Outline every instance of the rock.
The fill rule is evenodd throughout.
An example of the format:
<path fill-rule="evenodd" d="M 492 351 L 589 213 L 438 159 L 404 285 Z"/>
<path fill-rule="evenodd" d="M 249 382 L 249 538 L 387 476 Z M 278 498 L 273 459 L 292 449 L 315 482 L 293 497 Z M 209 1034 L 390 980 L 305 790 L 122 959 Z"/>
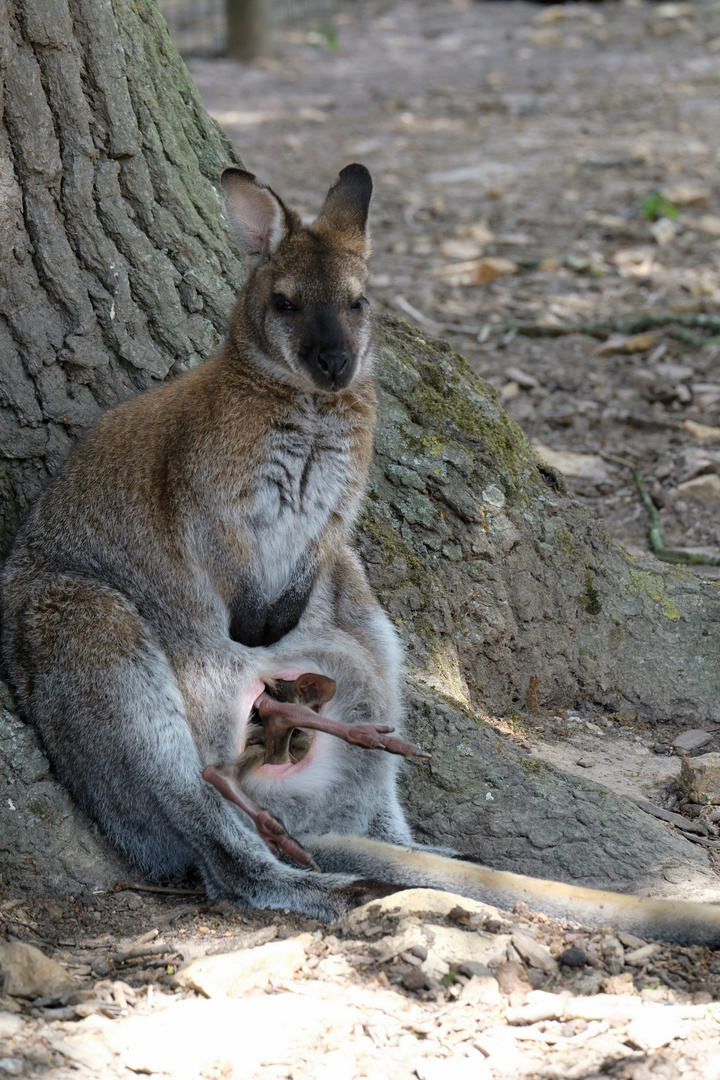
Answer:
<path fill-rule="evenodd" d="M 79 1022 L 70 1034 L 52 1041 L 54 1049 L 100 1076 L 111 1075 L 110 1064 L 140 1073 L 157 1073 L 174 1077 L 227 1076 L 243 1077 L 255 1074 L 265 1062 L 293 1060 L 300 1047 L 310 1047 L 332 1029 L 334 1039 L 341 1041 L 363 1017 L 359 1010 L 336 1004 L 330 1000 L 314 1000 L 293 993 L 249 998 L 241 1001 L 192 999 L 172 1002 L 162 1011 L 114 1022 L 95 1016 Z"/>
<path fill-rule="evenodd" d="M 25 1020 L 20 1016 L 11 1013 L 0 1011 L 0 1039 L 8 1038 L 12 1038 L 22 1031 L 25 1025 Z"/>
<path fill-rule="evenodd" d="M 519 368 L 512 366 L 505 369 L 504 374 L 507 379 L 515 381 L 519 387 L 526 390 L 536 388 L 539 384 L 536 378 Z"/>
<path fill-rule="evenodd" d="M 414 968 L 402 976 L 402 983 L 405 989 L 414 992 L 432 988 L 432 980 L 425 972 L 418 968 Z"/>
<path fill-rule="evenodd" d="M 482 931 L 469 932 L 458 928 L 428 924 L 422 928 L 431 944 L 431 949 L 452 967 L 457 968 L 458 964 L 472 962 L 488 965 L 500 963 L 504 959 L 510 936 L 503 934 L 492 934 Z"/>
<path fill-rule="evenodd" d="M 518 992 L 527 994 L 531 989 L 524 966 L 516 960 L 508 960 L 495 968 L 495 975 L 502 993 L 508 996 Z"/>
<path fill-rule="evenodd" d="M 679 1035 L 681 1031 L 680 1018 L 676 1010 L 666 1008 L 662 1006 L 646 1006 L 641 1013 L 633 1018 L 627 1028 L 627 1039 L 641 1049 L 648 1050 L 655 1050 L 666 1045 Z"/>
<path fill-rule="evenodd" d="M 512 934 L 511 943 L 523 959 L 532 966 L 548 974 L 556 974 L 559 970 L 559 965 L 545 946 L 537 942 L 527 934 L 519 931 Z"/>
<path fill-rule="evenodd" d="M 693 224 L 710 235 L 720 237 L 720 216 L 708 215 L 703 215 Z M 717 40 L 720 52 L 720 38 L 715 40 Z"/>
<path fill-rule="evenodd" d="M 503 997 L 500 991 L 497 979 L 489 973 L 483 976 L 473 975 L 468 983 L 464 986 L 458 999 L 460 1004 L 473 1006 L 480 1005 L 494 1007 L 503 1004 Z"/>
<path fill-rule="evenodd" d="M 389 919 L 418 915 L 452 916 L 456 920 L 464 913 L 469 917 L 502 919 L 498 909 L 490 905 L 449 892 L 431 889 L 407 889 L 353 909 L 338 924 L 347 936 L 377 934 L 381 926 Z"/>
<path fill-rule="evenodd" d="M 680 782 L 684 789 L 700 797 L 702 801 L 716 804 L 720 803 L 720 753 L 715 752 L 706 754 L 693 758 L 683 757 L 680 776 Z"/>
<path fill-rule="evenodd" d="M 627 972 L 610 975 L 608 978 L 603 979 L 601 985 L 606 994 L 621 995 L 638 995 L 638 992 L 634 985 L 632 973 Z"/>
<path fill-rule="evenodd" d="M 650 943 L 626 953 L 624 959 L 626 965 L 633 966 L 641 966 L 643 962 L 661 951 L 661 946 L 657 943 Z"/>
<path fill-rule="evenodd" d="M 20 1076 L 25 1070 L 25 1062 L 21 1058 L 4 1057 L 0 1059 L 0 1075 L 5 1076 Z"/>
<path fill-rule="evenodd" d="M 544 1020 L 553 1020 L 562 1018 L 565 1013 L 565 998 L 561 995 L 539 990 L 533 990 L 527 996 L 526 1003 L 518 1008 L 510 1008 L 505 1011 L 505 1018 L 510 1025 L 529 1025 Z"/>
<path fill-rule="evenodd" d="M 175 975 L 174 982 L 178 987 L 195 989 L 209 998 L 241 998 L 251 990 L 265 987 L 273 979 L 289 979 L 304 965 L 306 957 L 305 949 L 311 943 L 311 934 L 273 942 L 254 948 L 201 958 L 192 961 Z"/>
<path fill-rule="evenodd" d="M 624 965 L 624 950 L 622 945 L 618 938 L 611 934 L 607 934 L 603 938 L 600 943 L 602 954 L 611 976 L 616 976 L 621 972 Z"/>
<path fill-rule="evenodd" d="M 484 964 L 474 961 L 465 961 L 457 965 L 457 972 L 470 978 L 474 977 L 483 978 L 492 976 L 492 971 Z"/>
<path fill-rule="evenodd" d="M 17 942 L 6 943 L 0 942 L 0 975 L 3 981 L 3 992 L 10 996 L 33 999 L 58 997 L 76 987 L 77 982 L 59 963 L 47 957 L 36 947 L 28 944 Z"/>
<path fill-rule="evenodd" d="M 688 751 L 697 749 L 705 744 L 713 738 L 714 731 L 708 731 L 704 729 L 690 729 L 683 732 L 674 739 L 672 745 L 677 748 Z"/>
<path fill-rule="evenodd" d="M 690 497 L 708 507 L 720 507 L 720 477 L 715 472 L 694 478 L 678 485 L 675 489 L 675 493 L 683 497 Z"/>
<path fill-rule="evenodd" d="M 567 451 L 556 451 L 551 449 L 537 440 L 533 440 L 533 445 L 539 457 L 548 463 L 552 468 L 556 468 L 566 476 L 577 477 L 596 483 L 607 481 L 609 477 L 608 469 L 604 460 L 597 455 L 579 453 Z"/>
<path fill-rule="evenodd" d="M 622 931 L 618 931 L 617 936 L 621 943 L 629 950 L 635 950 L 643 947 L 647 944 L 645 940 L 638 937 L 628 932 Z"/>
<path fill-rule="evenodd" d="M 576 945 L 572 945 L 556 958 L 560 963 L 570 967 L 576 968 L 584 966 L 589 963 L 588 959 L 583 950 Z"/>
<path fill-rule="evenodd" d="M 463 1058 L 455 1054 L 452 1059 L 432 1058 L 427 1058 L 420 1061 L 415 1065 L 414 1075 L 420 1080 L 491 1080 L 492 1072 L 490 1067 L 480 1054 Z"/>

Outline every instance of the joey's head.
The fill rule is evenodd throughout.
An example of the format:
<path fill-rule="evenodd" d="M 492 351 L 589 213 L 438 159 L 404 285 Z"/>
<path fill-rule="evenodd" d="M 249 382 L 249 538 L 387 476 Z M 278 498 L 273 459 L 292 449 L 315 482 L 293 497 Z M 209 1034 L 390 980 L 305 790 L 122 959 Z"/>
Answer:
<path fill-rule="evenodd" d="M 371 323 L 368 301 L 364 298 L 370 249 L 367 218 L 373 182 L 365 166 L 353 163 L 342 170 L 336 183 L 329 191 L 316 221 L 305 227 L 296 213 L 286 207 L 272 190 L 259 184 L 253 175 L 235 168 L 225 170 L 222 177 L 228 219 L 251 264 L 250 276 L 238 300 L 229 334 L 239 353 L 250 357 L 272 376 L 304 390 L 337 393 L 368 372 L 371 364 Z"/>

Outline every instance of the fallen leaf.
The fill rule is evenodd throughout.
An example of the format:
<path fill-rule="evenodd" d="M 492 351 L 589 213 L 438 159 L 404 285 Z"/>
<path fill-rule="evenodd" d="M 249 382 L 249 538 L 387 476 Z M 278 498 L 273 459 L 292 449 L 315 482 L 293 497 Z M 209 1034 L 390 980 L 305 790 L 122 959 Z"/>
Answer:
<path fill-rule="evenodd" d="M 682 425 L 688 433 L 701 440 L 710 440 L 715 441 L 720 440 L 720 428 L 708 426 L 691 420 L 685 420 Z"/>
<path fill-rule="evenodd" d="M 695 208 L 707 208 L 711 195 L 710 188 L 691 183 L 679 183 L 661 188 L 660 194 L 669 202 L 676 206 Z"/>
<path fill-rule="evenodd" d="M 451 258 L 459 260 L 471 260 L 479 258 L 482 254 L 482 245 L 477 240 L 470 238 L 464 239 L 453 239 L 443 242 L 440 247 L 441 254 L 447 258 Z"/>
<path fill-rule="evenodd" d="M 518 269 L 517 263 L 509 259 L 501 257 L 487 257 L 480 260 L 472 274 L 471 280 L 473 284 L 486 284 L 500 277 L 514 275 Z"/>
<path fill-rule="evenodd" d="M 613 335 L 595 351 L 597 356 L 606 356 L 614 354 L 631 354 L 645 351 L 652 348 L 661 336 L 659 331 L 647 331 L 642 333 L 629 336 L 621 335 Z"/>

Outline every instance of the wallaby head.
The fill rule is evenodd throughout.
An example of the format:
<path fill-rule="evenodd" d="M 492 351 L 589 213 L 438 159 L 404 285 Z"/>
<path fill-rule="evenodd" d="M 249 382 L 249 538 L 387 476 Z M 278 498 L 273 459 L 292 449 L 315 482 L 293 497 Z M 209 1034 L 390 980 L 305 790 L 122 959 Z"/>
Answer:
<path fill-rule="evenodd" d="M 302 389 L 334 393 L 345 389 L 368 370 L 371 333 L 369 306 L 363 294 L 367 280 L 370 246 L 367 219 L 373 184 L 368 170 L 358 163 L 343 168 L 336 183 L 329 191 L 319 215 L 311 226 L 303 226 L 298 216 L 268 187 L 260 185 L 252 174 L 234 168 L 225 170 L 220 181 L 225 191 L 227 217 L 251 264 L 250 276 L 239 298 L 230 328 L 230 345 L 240 357 L 249 355 L 273 376 Z"/>

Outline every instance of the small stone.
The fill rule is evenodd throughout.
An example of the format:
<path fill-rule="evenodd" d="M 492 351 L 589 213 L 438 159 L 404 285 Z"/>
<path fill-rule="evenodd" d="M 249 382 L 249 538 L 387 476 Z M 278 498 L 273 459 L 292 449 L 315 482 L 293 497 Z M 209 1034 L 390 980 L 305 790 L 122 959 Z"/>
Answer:
<path fill-rule="evenodd" d="M 34 999 L 40 997 L 58 997 L 77 986 L 76 980 L 57 962 L 47 957 L 35 946 L 18 942 L 4 943 L 0 942 L 0 975 L 4 982 L 4 993 L 10 996 Z"/>
<path fill-rule="evenodd" d="M 533 376 L 516 367 L 508 367 L 504 373 L 506 378 L 516 382 L 521 389 L 532 389 L 538 387 L 538 380 Z"/>
<path fill-rule="evenodd" d="M 0 1059 L 0 1075 L 15 1076 L 20 1076 L 24 1070 L 24 1063 L 21 1058 L 4 1057 Z"/>
<path fill-rule="evenodd" d="M 589 963 L 588 959 L 583 950 L 576 945 L 572 945 L 561 954 L 557 958 L 560 963 L 572 968 L 578 968 L 584 966 Z"/>
<path fill-rule="evenodd" d="M 714 473 L 697 476 L 677 486 L 676 492 L 683 497 L 690 497 L 708 507 L 713 508 L 720 505 L 720 476 Z"/>
<path fill-rule="evenodd" d="M 457 965 L 457 970 L 460 974 L 465 975 L 469 978 L 476 977 L 481 978 L 492 977 L 492 971 L 485 965 L 476 961 L 464 961 Z"/>
<path fill-rule="evenodd" d="M 527 996 L 526 1003 L 518 1008 L 509 1008 L 505 1013 L 505 1018 L 510 1025 L 527 1025 L 537 1023 L 543 1020 L 553 1020 L 563 1018 L 565 1010 L 565 1000 L 562 995 L 539 990 L 533 990 Z"/>
<path fill-rule="evenodd" d="M 461 1004 L 474 1006 L 478 1005 L 497 1006 L 502 1004 L 503 1000 L 497 979 L 488 972 L 488 976 L 472 976 L 467 984 L 463 987 L 458 1000 Z"/>
<path fill-rule="evenodd" d="M 661 946 L 657 943 L 650 943 L 625 954 L 625 964 L 631 966 L 641 966 L 643 962 L 661 951 Z"/>
<path fill-rule="evenodd" d="M 625 931 L 618 931 L 617 936 L 621 943 L 628 949 L 635 950 L 643 947 L 647 944 L 645 940 Z"/>
<path fill-rule="evenodd" d="M 413 956 L 417 958 L 421 961 L 425 961 L 427 959 L 428 951 L 424 946 L 418 944 L 411 947 L 409 951 Z"/>
<path fill-rule="evenodd" d="M 676 1012 L 661 1005 L 646 1007 L 641 1014 L 634 1017 L 627 1028 L 627 1039 L 641 1049 L 650 1050 L 656 1050 L 672 1041 L 680 1032 L 680 1022 Z"/>
<path fill-rule="evenodd" d="M 632 973 L 627 972 L 612 975 L 604 979 L 601 984 L 602 989 L 608 994 L 623 995 L 633 995 L 637 996 L 638 992 L 634 985 Z"/>
<path fill-rule="evenodd" d="M 512 936 L 512 944 L 523 959 L 533 967 L 541 970 L 547 974 L 556 974 L 559 969 L 558 963 L 550 954 L 548 949 L 523 932 L 517 931 Z"/>
<path fill-rule="evenodd" d="M 414 968 L 402 975 L 402 984 L 406 990 L 413 992 L 430 989 L 433 981 L 419 968 Z"/>
<path fill-rule="evenodd" d="M 595 766 L 596 760 L 588 756 L 584 756 L 577 760 L 576 764 L 583 768 L 591 768 Z"/>
<path fill-rule="evenodd" d="M 265 987 L 271 979 L 290 978 L 303 966 L 306 957 L 303 939 L 307 939 L 308 947 L 311 940 L 310 934 L 273 942 L 255 948 L 211 956 L 206 956 L 193 961 L 175 975 L 175 984 L 179 987 L 195 989 L 209 998 L 224 997 L 233 998 L 242 997 L 250 990 Z"/>
<path fill-rule="evenodd" d="M 524 966 L 517 961 L 508 960 L 495 968 L 495 975 L 502 993 L 508 996 L 515 992 L 528 993 L 531 989 Z"/>
<path fill-rule="evenodd" d="M 706 754 L 693 758 L 683 758 L 680 776 L 680 783 L 686 791 L 696 793 L 703 801 L 711 803 L 720 803 L 720 753 L 715 752 Z"/>

